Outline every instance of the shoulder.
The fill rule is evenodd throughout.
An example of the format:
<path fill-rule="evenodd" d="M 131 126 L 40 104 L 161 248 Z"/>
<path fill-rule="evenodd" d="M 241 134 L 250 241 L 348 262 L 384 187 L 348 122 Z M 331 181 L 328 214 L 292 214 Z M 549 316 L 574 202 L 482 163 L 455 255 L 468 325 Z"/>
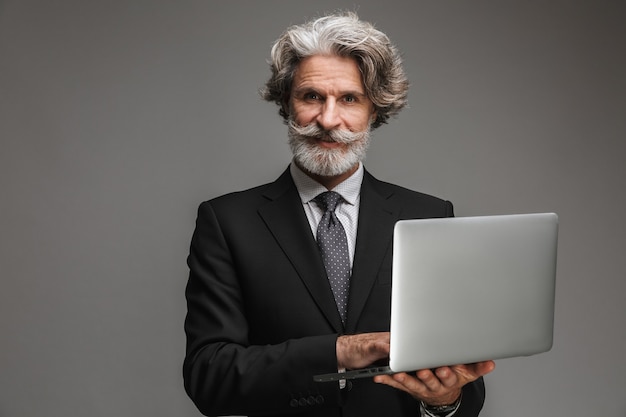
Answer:
<path fill-rule="evenodd" d="M 256 211 L 260 206 L 294 192 L 297 190 L 287 169 L 279 178 L 274 181 L 247 189 L 228 193 L 208 200 L 201 203 L 198 211 L 208 210 L 212 210 L 217 213 L 232 214 L 247 212 L 252 211 Z"/>
<path fill-rule="evenodd" d="M 430 217 L 449 217 L 453 216 L 453 206 L 451 202 L 445 199 L 418 191 L 412 190 L 402 186 L 379 180 L 366 171 L 364 178 L 363 187 L 368 187 L 383 199 L 398 208 L 402 213 L 401 217 L 407 218 Z"/>
<path fill-rule="evenodd" d="M 268 199 L 264 196 L 270 184 L 265 184 L 244 190 L 232 192 L 204 201 L 199 205 L 198 214 L 201 215 L 211 211 L 216 217 L 235 217 L 240 216 L 244 213 L 249 212 L 253 212 Z"/>

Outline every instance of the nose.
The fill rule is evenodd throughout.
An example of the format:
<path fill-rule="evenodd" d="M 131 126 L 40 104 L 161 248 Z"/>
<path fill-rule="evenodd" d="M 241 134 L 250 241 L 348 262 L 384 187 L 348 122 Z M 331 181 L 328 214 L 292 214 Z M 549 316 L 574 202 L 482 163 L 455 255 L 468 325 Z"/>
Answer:
<path fill-rule="evenodd" d="M 324 130 L 329 131 L 337 128 L 340 126 L 341 120 L 339 114 L 339 110 L 334 99 L 328 98 L 323 104 L 318 115 L 317 120 L 318 125 L 324 129 Z"/>

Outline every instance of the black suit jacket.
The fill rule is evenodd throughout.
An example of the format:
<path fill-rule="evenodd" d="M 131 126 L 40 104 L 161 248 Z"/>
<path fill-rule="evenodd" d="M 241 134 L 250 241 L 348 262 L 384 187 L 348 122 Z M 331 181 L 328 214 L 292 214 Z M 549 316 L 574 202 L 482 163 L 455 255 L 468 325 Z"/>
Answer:
<path fill-rule="evenodd" d="M 287 169 L 277 181 L 250 190 L 226 195 L 201 204 L 188 258 L 190 274 L 186 292 L 188 312 L 185 324 L 187 347 L 184 369 L 185 389 L 202 413 L 209 415 L 274 415 L 295 414 L 303 416 L 419 416 L 418 402 L 403 392 L 362 379 L 350 381 L 345 389 L 340 390 L 337 383 L 315 383 L 312 378 L 315 374 L 335 372 L 337 368 L 335 346 L 337 335 L 389 330 L 391 283 L 391 249 L 394 223 L 399 219 L 453 216 L 453 210 L 450 202 L 379 181 L 366 172 L 362 183 L 357 239 L 351 281 L 347 323 L 343 328 L 325 272 L 323 263 L 290 173 Z M 465 387 L 459 416 L 476 416 L 483 404 L 484 383 L 480 380 Z"/>

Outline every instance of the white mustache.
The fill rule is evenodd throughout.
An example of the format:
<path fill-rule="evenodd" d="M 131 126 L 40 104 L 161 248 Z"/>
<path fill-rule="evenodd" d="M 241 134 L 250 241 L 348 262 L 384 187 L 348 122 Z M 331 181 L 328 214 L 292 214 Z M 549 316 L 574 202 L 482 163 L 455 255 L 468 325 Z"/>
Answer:
<path fill-rule="evenodd" d="M 354 132 L 347 130 L 342 130 L 338 129 L 327 131 L 321 128 L 315 123 L 304 126 L 297 125 L 293 120 L 289 120 L 289 127 L 297 135 L 314 139 L 329 139 L 332 141 L 340 143 L 347 144 L 363 139 L 363 137 L 368 135 L 369 128 L 363 132 Z"/>

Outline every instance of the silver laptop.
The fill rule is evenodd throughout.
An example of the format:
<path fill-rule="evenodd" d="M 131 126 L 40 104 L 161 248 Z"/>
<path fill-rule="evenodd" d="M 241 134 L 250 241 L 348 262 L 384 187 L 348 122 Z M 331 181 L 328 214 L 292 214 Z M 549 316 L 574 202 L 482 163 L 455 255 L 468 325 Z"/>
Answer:
<path fill-rule="evenodd" d="M 432 368 L 441 366 L 532 355 L 550 350 L 553 342 L 553 334 L 558 218 L 554 213 L 527 214 L 397 221 L 394 231 L 389 365 L 314 376 L 315 381 L 332 381 Z"/>

